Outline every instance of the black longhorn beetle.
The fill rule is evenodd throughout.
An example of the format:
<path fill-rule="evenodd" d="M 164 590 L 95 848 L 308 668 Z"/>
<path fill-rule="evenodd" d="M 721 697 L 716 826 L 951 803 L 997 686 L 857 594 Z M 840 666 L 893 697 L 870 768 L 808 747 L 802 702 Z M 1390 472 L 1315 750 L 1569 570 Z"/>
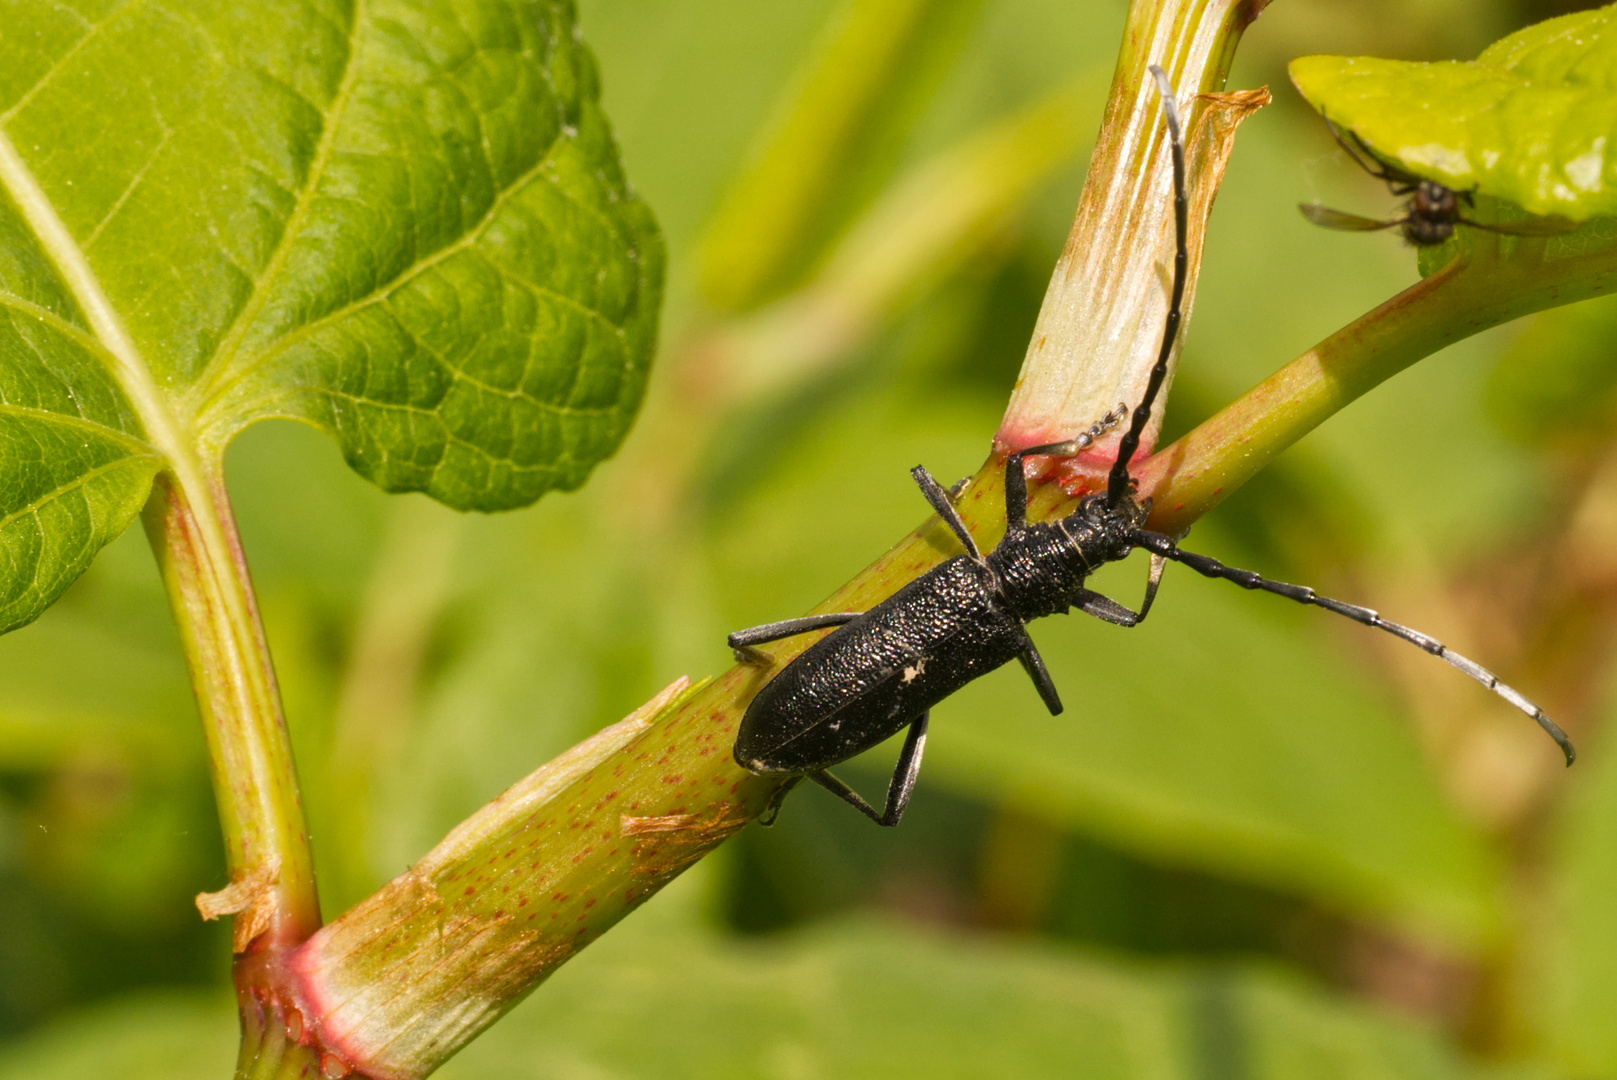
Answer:
<path fill-rule="evenodd" d="M 1504 235 L 1546 236 L 1564 233 L 1576 227 L 1576 223 L 1554 217 L 1508 224 L 1487 224 L 1462 215 L 1461 207 L 1470 208 L 1474 205 L 1474 192 L 1457 190 L 1428 179 L 1422 179 L 1398 167 L 1380 161 L 1357 134 L 1349 130 L 1347 138 L 1328 118 L 1325 124 L 1338 144 L 1358 166 L 1387 184 L 1394 195 L 1406 198 L 1404 216 L 1388 219 L 1372 219 L 1313 203 L 1299 204 L 1299 209 L 1310 222 L 1323 227 L 1346 231 L 1377 231 L 1398 226 L 1408 245 L 1427 248 L 1447 242 L 1458 224 Z"/>
<path fill-rule="evenodd" d="M 1029 523 L 1023 458 L 1032 455 L 1067 456 L 1085 448 L 1128 413 L 1122 405 L 1075 439 L 1015 451 L 1005 462 L 1005 538 L 985 557 L 942 488 L 922 465 L 911 471 L 924 497 L 965 548 L 864 613 L 832 613 L 787 620 L 732 633 L 727 640 L 742 662 L 770 663 L 756 645 L 827 627 L 837 627 L 784 667 L 748 704 L 733 750 L 738 765 L 757 775 L 789 775 L 762 819 L 770 822 L 788 791 L 807 776 L 883 826 L 897 825 L 906 809 L 920 768 L 930 708 L 974 679 L 1014 659 L 1020 660 L 1053 715 L 1064 707 L 1024 623 L 1074 607 L 1124 628 L 1138 625 L 1151 607 L 1165 561 L 1180 562 L 1199 573 L 1320 607 L 1392 634 L 1449 662 L 1529 715 L 1560 745 L 1570 766 L 1575 752 L 1566 735 L 1538 707 L 1483 668 L 1416 630 L 1384 620 L 1374 610 L 1319 596 L 1310 588 L 1277 582 L 1180 549 L 1173 538 L 1143 529 L 1150 503 L 1136 499 L 1128 466 L 1165 375 L 1180 321 L 1187 266 L 1187 200 L 1182 136 L 1170 85 L 1162 69 L 1152 66 L 1172 145 L 1176 245 L 1171 299 L 1159 355 L 1109 473 L 1107 490 L 1084 497 L 1072 514 L 1058 520 Z M 908 727 L 882 814 L 826 770 L 879 744 Z M 1152 555 L 1146 593 L 1139 613 L 1083 586 L 1087 576 L 1102 565 L 1123 559 L 1137 546 Z"/>

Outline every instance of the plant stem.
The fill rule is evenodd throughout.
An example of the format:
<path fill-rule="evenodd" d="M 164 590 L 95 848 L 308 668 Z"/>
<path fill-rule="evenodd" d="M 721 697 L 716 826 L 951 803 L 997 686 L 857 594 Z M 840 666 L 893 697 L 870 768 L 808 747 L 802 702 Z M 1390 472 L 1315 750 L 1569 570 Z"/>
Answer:
<path fill-rule="evenodd" d="M 236 913 L 235 951 L 288 949 L 308 937 L 320 924 L 308 837 L 277 686 L 242 550 L 221 477 L 212 469 L 186 484 L 171 471 L 160 474 L 143 516 L 148 536 L 161 568 L 200 709 L 234 892 L 213 895 L 219 906 L 204 914 Z"/>
<path fill-rule="evenodd" d="M 745 707 L 760 685 L 820 636 L 808 634 L 763 646 L 770 666 L 741 665 L 675 700 L 673 687 L 640 713 L 546 766 L 465 823 L 409 872 L 314 936 L 292 959 L 277 998 L 317 1020 L 321 1045 L 386 1077 L 420 1078 L 587 943 L 762 810 L 783 781 L 744 772 L 728 752 Z M 1573 256 L 1499 258 L 1490 241 L 1333 335 L 1138 470 L 1144 491 L 1156 497 L 1155 527 L 1180 531 L 1316 424 L 1410 363 L 1470 334 L 1534 310 L 1617 289 L 1617 245 L 1585 245 Z M 933 518 L 813 610 L 866 610 L 959 550 L 949 531 Z M 982 548 L 1004 533 L 1003 457 L 992 455 L 954 502 Z M 1063 484 L 1043 483 L 1031 490 L 1030 517 L 1038 519 L 1071 512 L 1075 495 Z M 1072 483 L 1079 493 L 1104 481 L 1080 473 Z"/>
<path fill-rule="evenodd" d="M 166 462 L 144 510 L 145 525 L 168 589 L 202 715 L 232 881 L 230 889 L 198 899 L 207 916 L 239 911 L 234 936 L 238 955 L 255 937 L 282 947 L 298 943 L 320 925 L 306 831 L 278 695 L 245 564 L 214 454 L 199 449 L 194 432 L 179 420 L 82 249 L 14 145 L 0 131 L 0 186 L 10 195 L 74 297 L 105 356 L 109 370 L 140 419 L 147 440 Z"/>
<path fill-rule="evenodd" d="M 1149 526 L 1171 534 L 1181 532 L 1305 434 L 1358 397 L 1415 362 L 1469 336 L 1539 310 L 1588 299 L 1617 289 L 1617 242 L 1596 235 L 1607 227 L 1597 222 L 1596 228 L 1553 240 L 1524 240 L 1471 232 L 1473 246 L 1443 268 L 1333 334 L 1135 470 L 1140 493 L 1155 500 Z M 1070 494 L 1094 489 L 1096 473 L 1084 479 L 1075 474 L 1066 485 Z"/>

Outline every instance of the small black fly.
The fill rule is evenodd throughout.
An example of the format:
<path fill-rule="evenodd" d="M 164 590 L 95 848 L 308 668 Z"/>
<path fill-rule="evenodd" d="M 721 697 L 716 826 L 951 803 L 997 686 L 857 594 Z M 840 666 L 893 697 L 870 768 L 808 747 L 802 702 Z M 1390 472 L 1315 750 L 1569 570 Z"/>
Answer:
<path fill-rule="evenodd" d="M 737 763 L 754 774 L 788 776 L 763 818 L 770 822 L 787 792 L 805 777 L 828 789 L 882 826 L 896 825 L 906 809 L 920 768 L 931 707 L 976 678 L 1015 659 L 1021 662 L 1052 715 L 1063 711 L 1059 695 L 1024 624 L 1034 619 L 1076 608 L 1124 628 L 1140 624 L 1151 606 L 1166 561 L 1179 562 L 1202 574 L 1319 607 L 1386 631 L 1447 661 L 1535 719 L 1563 749 L 1569 765 L 1575 755 L 1567 736 L 1538 707 L 1483 668 L 1422 633 L 1383 619 L 1375 611 L 1316 595 L 1310 588 L 1277 582 L 1180 549 L 1171 537 L 1143 529 L 1150 503 L 1136 499 L 1128 467 L 1163 381 L 1178 331 L 1187 269 L 1187 199 L 1182 136 L 1171 89 L 1162 69 L 1152 66 L 1169 133 L 1174 178 L 1176 245 L 1171 298 L 1159 355 L 1120 444 L 1105 492 L 1086 496 L 1071 514 L 1056 521 L 1028 522 L 1024 458 L 1034 455 L 1067 456 L 1081 451 L 1130 414 L 1121 405 L 1075 439 L 1027 448 L 1008 456 L 1005 468 L 1006 535 L 984 556 L 940 484 L 920 465 L 911 471 L 923 495 L 966 550 L 924 574 L 866 612 L 824 614 L 763 625 L 729 635 L 729 644 L 743 662 L 771 663 L 755 646 L 830 626 L 836 628 L 784 667 L 749 703 L 732 750 Z M 827 770 L 908 728 L 881 813 Z M 1151 553 L 1145 598 L 1138 613 L 1083 585 L 1099 566 L 1125 558 L 1135 546 Z"/>
<path fill-rule="evenodd" d="M 1474 206 L 1474 192 L 1454 189 L 1429 179 L 1423 179 L 1377 158 L 1352 130 L 1345 135 L 1329 120 L 1325 121 L 1333 137 L 1353 161 L 1372 176 L 1386 183 L 1393 194 L 1406 199 L 1404 215 L 1388 219 L 1373 219 L 1326 207 L 1317 203 L 1299 204 L 1299 209 L 1308 220 L 1323 227 L 1346 231 L 1374 231 L 1397 227 L 1410 245 L 1417 247 L 1437 246 L 1449 240 L 1458 224 L 1505 235 L 1544 236 L 1564 233 L 1576 227 L 1575 223 L 1554 217 L 1505 225 L 1484 223 L 1462 215 L 1462 207 L 1468 210 Z"/>

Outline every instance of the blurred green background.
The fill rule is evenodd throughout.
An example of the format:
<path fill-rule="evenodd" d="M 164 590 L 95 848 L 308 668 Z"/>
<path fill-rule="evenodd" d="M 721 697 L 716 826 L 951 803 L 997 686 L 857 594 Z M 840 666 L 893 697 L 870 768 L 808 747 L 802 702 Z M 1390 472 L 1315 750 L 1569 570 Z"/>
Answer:
<path fill-rule="evenodd" d="M 1150 622 L 1132 633 L 1074 616 L 1033 629 L 1069 709 L 1052 719 L 1017 669 L 989 676 L 937 709 L 926 771 L 903 827 L 880 831 L 817 790 L 794 795 L 774 829 L 749 828 L 561 973 L 442 1072 L 451 1077 L 1185 1076 L 1189 1077 L 1617 1076 L 1617 758 L 1607 748 L 1617 591 L 1617 305 L 1598 301 L 1503 328 L 1431 358 L 1348 409 L 1197 526 L 1191 547 L 1384 610 L 1496 668 L 1570 729 L 1583 754 L 1574 771 L 1521 715 L 1431 659 L 1342 622 L 1171 570 Z M 1122 0 L 580 0 L 629 172 L 666 229 L 672 274 L 659 365 L 637 430 L 585 489 L 503 517 L 459 517 L 417 496 L 387 498 L 347 471 L 321 435 L 286 423 L 254 428 L 230 452 L 230 481 L 286 697 L 328 918 L 402 870 L 462 818 L 551 755 L 630 710 L 675 676 L 721 671 L 726 631 L 800 613 L 925 517 L 906 469 L 919 462 L 950 480 L 982 463 L 1073 210 L 1124 19 Z M 191 897 L 226 884 L 195 710 L 149 551 L 133 530 L 41 621 L 0 644 L 0 1077 L 221 1076 L 234 1058 L 226 927 L 199 922 Z M 1277 0 L 1247 35 L 1228 85 L 1273 88 L 1277 100 L 1243 127 L 1209 231 L 1200 288 L 1168 414 L 1170 438 L 1415 277 L 1413 254 L 1392 238 L 1313 229 L 1293 206 L 1315 198 L 1362 213 L 1391 213 L 1391 197 L 1347 162 L 1284 79 L 1286 61 L 1312 51 L 1428 59 L 1471 56 L 1509 30 L 1586 4 L 1533 0 Z M 1142 566 L 1109 569 L 1101 586 L 1127 600 L 1139 592 Z M 881 786 L 891 748 L 846 769 L 861 788 Z"/>

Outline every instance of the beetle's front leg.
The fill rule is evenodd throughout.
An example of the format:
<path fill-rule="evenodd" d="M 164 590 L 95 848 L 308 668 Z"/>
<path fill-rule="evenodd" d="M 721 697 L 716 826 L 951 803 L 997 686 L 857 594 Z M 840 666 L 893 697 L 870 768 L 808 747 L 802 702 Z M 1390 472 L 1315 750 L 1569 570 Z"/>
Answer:
<path fill-rule="evenodd" d="M 819 629 L 844 625 L 858 617 L 859 613 L 830 613 L 765 624 L 730 634 L 726 640 L 738 662 L 768 667 L 773 662 L 771 657 L 756 648 L 759 645 Z"/>
<path fill-rule="evenodd" d="M 1135 612 L 1112 599 L 1092 590 L 1080 587 L 1075 594 L 1073 603 L 1086 613 L 1113 624 L 1125 627 L 1134 627 L 1144 620 L 1152 606 L 1158 589 L 1166 561 L 1165 557 L 1152 553 L 1146 591 L 1140 612 Z"/>

